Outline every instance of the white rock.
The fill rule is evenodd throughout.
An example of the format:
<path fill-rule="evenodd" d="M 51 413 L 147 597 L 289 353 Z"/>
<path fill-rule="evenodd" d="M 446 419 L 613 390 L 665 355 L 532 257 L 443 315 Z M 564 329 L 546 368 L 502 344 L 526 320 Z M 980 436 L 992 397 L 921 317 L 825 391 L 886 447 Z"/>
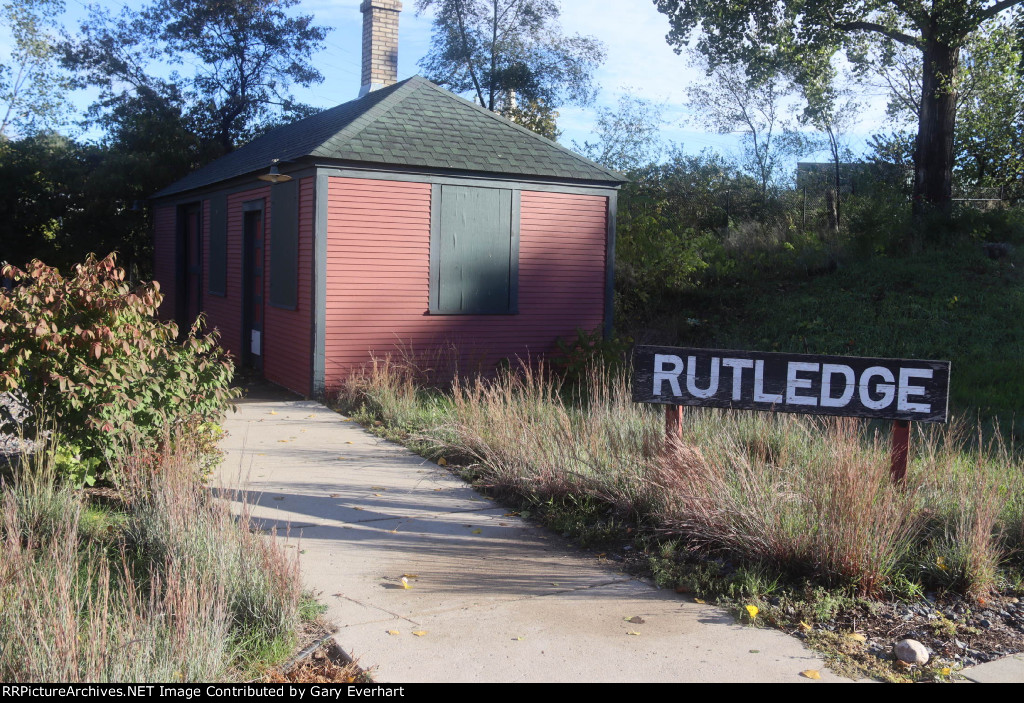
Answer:
<path fill-rule="evenodd" d="M 896 643 L 894 647 L 894 651 L 899 660 L 909 664 L 924 665 L 929 661 L 930 656 L 927 649 L 921 642 L 911 639 L 905 639 Z"/>

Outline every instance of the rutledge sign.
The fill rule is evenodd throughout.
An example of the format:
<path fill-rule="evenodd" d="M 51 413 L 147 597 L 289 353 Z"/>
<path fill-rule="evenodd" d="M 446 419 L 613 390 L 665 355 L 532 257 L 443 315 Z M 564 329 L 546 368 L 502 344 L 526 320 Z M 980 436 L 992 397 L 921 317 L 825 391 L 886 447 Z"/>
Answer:
<path fill-rule="evenodd" d="M 705 349 L 638 346 L 633 355 L 633 400 L 637 402 L 874 418 L 923 422 L 946 422 L 948 413 L 949 362 L 836 356 L 770 353 Z"/>

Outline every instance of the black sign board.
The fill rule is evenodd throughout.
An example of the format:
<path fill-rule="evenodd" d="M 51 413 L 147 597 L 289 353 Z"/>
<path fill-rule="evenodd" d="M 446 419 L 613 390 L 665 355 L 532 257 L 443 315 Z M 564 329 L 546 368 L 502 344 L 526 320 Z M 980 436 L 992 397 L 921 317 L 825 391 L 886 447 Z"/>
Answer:
<path fill-rule="evenodd" d="M 633 355 L 633 398 L 635 402 L 787 412 L 929 422 L 946 422 L 948 413 L 949 362 L 700 349 L 638 346 Z"/>

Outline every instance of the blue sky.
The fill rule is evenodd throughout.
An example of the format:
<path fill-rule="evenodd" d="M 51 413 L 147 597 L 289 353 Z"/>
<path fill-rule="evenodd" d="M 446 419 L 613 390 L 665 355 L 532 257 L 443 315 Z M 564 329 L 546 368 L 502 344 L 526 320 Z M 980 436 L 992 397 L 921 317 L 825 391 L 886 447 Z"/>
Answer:
<path fill-rule="evenodd" d="M 651 0 L 561 0 L 563 31 L 595 36 L 607 48 L 607 59 L 594 78 L 601 88 L 596 105 L 588 107 L 561 106 L 558 124 L 563 133 L 560 141 L 567 146 L 592 138 L 597 105 L 613 106 L 624 90 L 666 104 L 665 115 L 669 121 L 662 133 L 665 139 L 684 144 L 685 151 L 694 153 L 709 147 L 730 155 L 738 154 L 739 136 L 713 134 L 693 122 L 686 106 L 686 87 L 703 77 L 688 65 L 687 57 L 676 55 L 664 40 L 668 29 L 667 19 L 656 11 Z M 318 24 L 332 27 L 324 49 L 314 58 L 326 81 L 309 89 L 296 89 L 297 98 L 319 107 L 330 107 L 357 97 L 359 87 L 361 32 L 360 0 L 304 0 L 291 11 L 314 15 Z M 415 0 L 403 0 L 403 11 L 400 18 L 399 79 L 411 76 L 419 72 L 417 63 L 429 49 L 431 18 L 415 14 Z M 882 97 L 869 95 L 864 119 L 855 127 L 851 145 L 855 152 L 861 151 L 866 136 L 882 127 Z M 72 31 L 84 15 L 87 0 L 66 0 L 65 25 Z M 96 0 L 115 13 L 124 6 L 139 7 L 142 0 Z M 77 103 L 84 109 L 89 96 L 77 95 Z M 0 28 L 0 52 L 4 52 L 5 39 Z M 823 153 L 816 158 L 827 159 Z"/>

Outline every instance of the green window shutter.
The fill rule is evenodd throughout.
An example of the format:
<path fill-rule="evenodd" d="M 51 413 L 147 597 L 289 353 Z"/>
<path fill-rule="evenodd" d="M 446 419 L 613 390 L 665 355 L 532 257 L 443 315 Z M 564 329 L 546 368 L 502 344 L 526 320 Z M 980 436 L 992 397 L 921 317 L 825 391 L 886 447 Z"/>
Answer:
<path fill-rule="evenodd" d="M 513 231 L 513 191 L 506 189 L 442 185 L 434 188 L 434 197 L 440 196 L 439 203 L 434 203 L 432 223 L 432 312 L 452 314 L 505 314 L 515 312 L 515 296 L 518 243 Z"/>
<path fill-rule="evenodd" d="M 216 194 L 209 199 L 210 213 L 208 272 L 208 293 L 218 295 L 226 295 L 227 260 L 227 200 L 225 194 Z"/>
<path fill-rule="evenodd" d="M 293 181 L 277 184 L 271 187 L 271 219 L 270 264 L 270 305 L 293 310 L 297 307 L 298 249 L 298 181 Z"/>

